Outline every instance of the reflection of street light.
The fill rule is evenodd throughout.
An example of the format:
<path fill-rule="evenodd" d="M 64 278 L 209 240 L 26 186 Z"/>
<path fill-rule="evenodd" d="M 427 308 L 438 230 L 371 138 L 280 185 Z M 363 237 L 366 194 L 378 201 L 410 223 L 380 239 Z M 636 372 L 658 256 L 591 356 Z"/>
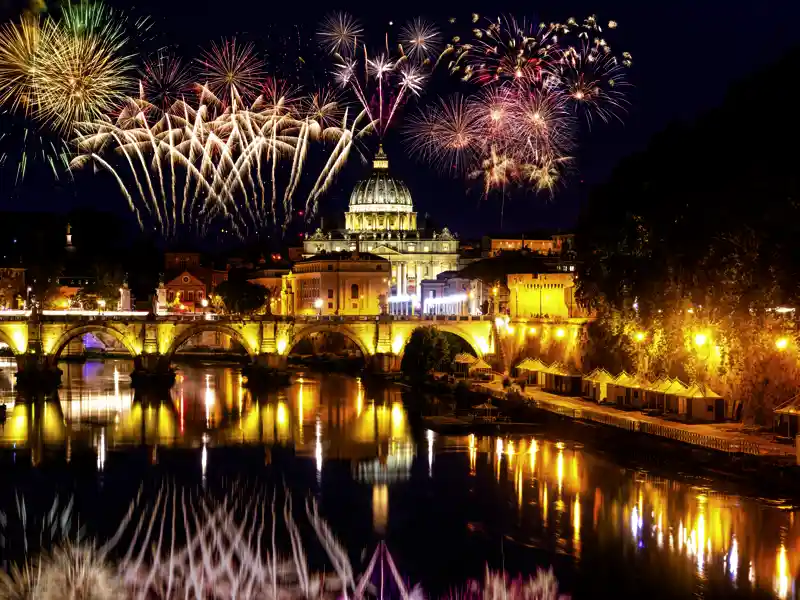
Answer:
<path fill-rule="evenodd" d="M 561 338 L 563 338 L 565 335 L 565 330 L 562 328 L 558 328 L 556 332 L 556 337 Z"/>
<path fill-rule="evenodd" d="M 537 331 L 536 327 L 530 327 L 528 331 L 528 334 L 534 336 L 536 335 Z"/>
<path fill-rule="evenodd" d="M 789 340 L 785 337 L 780 337 L 782 338 L 778 338 L 775 342 L 775 345 L 778 350 L 784 350 L 788 347 L 789 343 Z"/>

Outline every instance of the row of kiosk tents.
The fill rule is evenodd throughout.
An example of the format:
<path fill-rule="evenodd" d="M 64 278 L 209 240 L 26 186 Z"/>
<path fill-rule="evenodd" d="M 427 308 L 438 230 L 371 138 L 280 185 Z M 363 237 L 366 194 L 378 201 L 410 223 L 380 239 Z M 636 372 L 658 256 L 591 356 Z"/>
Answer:
<path fill-rule="evenodd" d="M 616 376 L 601 368 L 596 369 L 585 375 L 559 362 L 547 365 L 538 359 L 525 359 L 516 368 L 529 384 L 540 386 L 542 390 L 558 394 L 580 396 L 598 403 L 607 401 L 622 407 L 655 409 L 667 413 L 672 413 L 688 420 L 703 421 L 722 421 L 736 416 L 729 402 L 708 387 L 701 384 L 686 385 L 678 379 L 662 377 L 652 382 L 623 372 Z"/>

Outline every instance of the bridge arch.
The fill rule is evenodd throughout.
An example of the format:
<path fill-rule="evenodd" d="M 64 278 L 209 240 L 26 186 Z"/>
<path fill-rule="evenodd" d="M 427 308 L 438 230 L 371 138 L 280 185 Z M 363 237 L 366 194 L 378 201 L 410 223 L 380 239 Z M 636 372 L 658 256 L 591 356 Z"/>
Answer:
<path fill-rule="evenodd" d="M 287 356 L 301 340 L 315 333 L 334 332 L 339 333 L 354 342 L 361 352 L 365 359 L 372 355 L 373 353 L 353 329 L 345 325 L 340 324 L 336 324 L 320 323 L 322 324 L 311 325 L 295 331 L 295 334 L 290 346 L 286 347 Z"/>
<path fill-rule="evenodd" d="M 411 335 L 415 329 L 422 327 L 432 327 L 442 332 L 449 333 L 459 338 L 467 344 L 476 357 L 481 357 L 485 354 L 477 344 L 473 336 L 457 326 L 437 322 L 425 323 L 424 322 L 410 330 L 403 341 L 402 347 L 396 356 L 402 357 Z"/>
<path fill-rule="evenodd" d="M 62 352 L 69 342 L 77 337 L 96 332 L 109 334 L 122 344 L 132 356 L 137 356 L 140 352 L 135 337 L 126 331 L 122 331 L 112 325 L 101 323 L 93 323 L 74 327 L 63 332 L 47 352 L 49 362 L 52 364 L 56 363 Z"/>
<path fill-rule="evenodd" d="M 0 330 L 0 342 L 6 344 L 14 357 L 25 352 L 20 352 L 11 336 L 1 329 Z"/>
<path fill-rule="evenodd" d="M 229 326 L 209 321 L 192 325 L 181 331 L 172 341 L 165 355 L 171 360 L 177 351 L 190 339 L 205 332 L 210 331 L 221 333 L 228 336 L 241 345 L 249 356 L 254 358 L 258 353 L 258 349 L 252 347 L 241 331 Z"/>

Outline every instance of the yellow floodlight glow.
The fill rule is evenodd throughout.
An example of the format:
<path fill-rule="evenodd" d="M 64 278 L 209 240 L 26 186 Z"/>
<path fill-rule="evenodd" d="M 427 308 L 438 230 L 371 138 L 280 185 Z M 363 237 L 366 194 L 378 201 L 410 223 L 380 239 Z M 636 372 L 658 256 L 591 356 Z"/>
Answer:
<path fill-rule="evenodd" d="M 784 350 L 788 347 L 789 343 L 789 342 L 788 338 L 784 337 L 780 337 L 782 338 L 778 338 L 775 342 L 775 345 L 778 350 Z"/>
<path fill-rule="evenodd" d="M 513 326 L 509 325 L 507 327 L 507 331 L 509 334 L 513 334 L 515 332 L 515 328 Z"/>
<path fill-rule="evenodd" d="M 395 336 L 392 342 L 392 352 L 395 354 L 399 354 L 403 348 L 404 344 L 404 340 L 402 335 L 398 333 Z"/>
<path fill-rule="evenodd" d="M 528 330 L 528 335 L 535 336 L 537 333 L 537 328 L 535 327 L 530 327 Z"/>
<path fill-rule="evenodd" d="M 556 331 L 556 337 L 559 338 L 564 338 L 564 337 L 566 333 L 564 328 L 558 328 Z"/>
<path fill-rule="evenodd" d="M 285 353 L 288 344 L 286 338 L 282 338 L 277 341 L 277 349 L 279 354 L 282 355 Z"/>
<path fill-rule="evenodd" d="M 640 342 L 644 340 L 645 338 L 645 333 L 640 331 L 638 332 L 636 332 L 635 337 L 636 341 Z"/>
<path fill-rule="evenodd" d="M 700 347 L 704 346 L 707 343 L 708 339 L 707 335 L 703 333 L 697 333 L 694 338 L 694 341 L 697 346 Z"/>

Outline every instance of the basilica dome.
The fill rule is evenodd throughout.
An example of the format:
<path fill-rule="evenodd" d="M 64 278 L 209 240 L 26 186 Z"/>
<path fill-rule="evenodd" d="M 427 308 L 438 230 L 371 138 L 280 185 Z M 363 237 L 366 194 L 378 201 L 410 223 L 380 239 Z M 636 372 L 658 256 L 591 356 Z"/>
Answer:
<path fill-rule="evenodd" d="M 356 185 L 350 197 L 349 211 L 353 213 L 360 212 L 378 213 L 383 212 L 395 213 L 400 212 L 413 212 L 413 205 L 411 195 L 405 183 L 391 176 L 388 171 L 388 159 L 381 146 L 378 151 L 373 162 L 373 171 L 369 178 L 359 181 Z"/>

